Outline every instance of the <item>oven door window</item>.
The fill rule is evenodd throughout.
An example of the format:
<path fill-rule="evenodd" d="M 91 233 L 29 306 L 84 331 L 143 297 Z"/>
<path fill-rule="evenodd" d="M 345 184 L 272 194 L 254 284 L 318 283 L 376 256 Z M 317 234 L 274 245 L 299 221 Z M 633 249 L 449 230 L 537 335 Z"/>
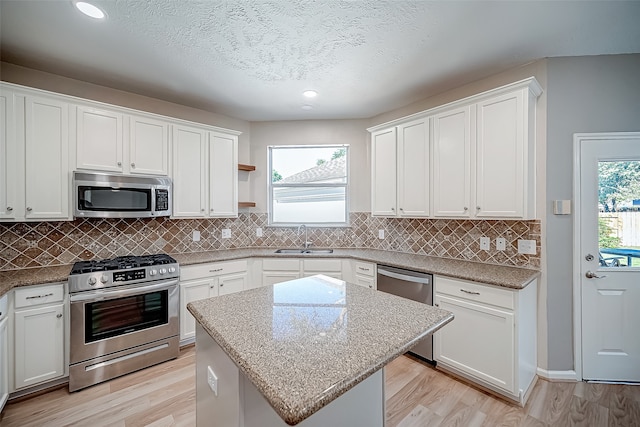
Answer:
<path fill-rule="evenodd" d="M 90 303 L 85 304 L 85 344 L 161 325 L 168 323 L 168 290 L 140 294 L 139 295 Z"/>
<path fill-rule="evenodd" d="M 120 211 L 124 212 L 131 211 L 150 211 L 152 203 L 152 191 L 149 189 L 99 187 L 89 186 L 78 186 L 78 209 L 82 211 Z"/>

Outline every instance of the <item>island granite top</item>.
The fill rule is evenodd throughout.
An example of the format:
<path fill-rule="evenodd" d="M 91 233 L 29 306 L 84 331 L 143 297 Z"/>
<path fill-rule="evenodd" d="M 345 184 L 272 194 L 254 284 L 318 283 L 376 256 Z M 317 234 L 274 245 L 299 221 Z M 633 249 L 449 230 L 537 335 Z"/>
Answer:
<path fill-rule="evenodd" d="M 444 310 L 325 276 L 314 276 L 189 303 L 188 309 L 203 328 L 234 362 L 240 370 L 256 387 L 285 422 L 293 426 L 305 419 L 410 349 L 421 339 L 431 334 L 453 319 L 453 314 Z"/>

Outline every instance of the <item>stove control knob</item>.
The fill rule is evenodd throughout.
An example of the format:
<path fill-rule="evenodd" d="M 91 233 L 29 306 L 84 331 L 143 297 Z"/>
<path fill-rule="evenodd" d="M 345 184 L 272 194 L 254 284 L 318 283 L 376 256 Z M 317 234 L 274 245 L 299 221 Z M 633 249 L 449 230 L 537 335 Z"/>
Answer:
<path fill-rule="evenodd" d="M 88 283 L 90 286 L 94 286 L 97 282 L 97 279 L 94 277 L 92 276 L 88 278 Z"/>
<path fill-rule="evenodd" d="M 109 279 L 108 275 L 104 274 L 103 274 L 100 279 L 101 282 L 103 283 L 107 283 Z"/>
<path fill-rule="evenodd" d="M 169 273 L 174 273 L 176 272 L 176 268 L 174 267 L 169 267 L 168 270 Z"/>
<path fill-rule="evenodd" d="M 153 269 L 152 268 L 149 272 L 149 275 L 152 276 L 156 275 L 157 274 L 157 270 Z"/>
<path fill-rule="evenodd" d="M 161 268 L 160 270 L 160 274 L 166 274 L 167 272 L 168 271 L 164 268 Z"/>

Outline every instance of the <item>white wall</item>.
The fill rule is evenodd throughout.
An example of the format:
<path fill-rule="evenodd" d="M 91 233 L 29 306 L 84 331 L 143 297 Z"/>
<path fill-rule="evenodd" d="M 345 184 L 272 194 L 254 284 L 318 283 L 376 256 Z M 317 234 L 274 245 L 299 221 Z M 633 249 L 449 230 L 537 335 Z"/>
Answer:
<path fill-rule="evenodd" d="M 307 121 L 251 122 L 251 134 L 250 155 L 251 161 L 256 167 L 256 171 L 251 173 L 251 200 L 257 203 L 255 211 L 260 212 L 267 212 L 267 184 L 268 172 L 267 147 L 271 145 L 305 145 L 350 144 L 350 180 L 349 191 L 351 212 L 357 212 L 370 211 L 370 153 L 366 120 L 317 120 Z"/>
<path fill-rule="evenodd" d="M 583 57 L 553 58 L 548 60 L 547 137 L 547 200 L 573 199 L 573 134 L 581 132 L 621 132 L 640 131 L 640 54 Z M 547 211 L 547 242 L 548 324 L 548 357 L 550 370 L 574 370 L 573 326 L 573 289 L 572 274 L 573 252 L 573 216 L 561 216 L 553 215 Z"/>

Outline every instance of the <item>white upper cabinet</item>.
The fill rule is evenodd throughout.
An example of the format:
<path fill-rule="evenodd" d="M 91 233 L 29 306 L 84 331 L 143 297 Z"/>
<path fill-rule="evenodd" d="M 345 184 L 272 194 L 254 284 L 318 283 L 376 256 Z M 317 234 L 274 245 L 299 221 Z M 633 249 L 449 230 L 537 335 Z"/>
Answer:
<path fill-rule="evenodd" d="M 429 215 L 430 198 L 429 193 L 430 150 L 429 143 L 429 120 L 425 118 L 372 133 L 372 214 L 376 216 L 407 217 L 425 217 Z"/>
<path fill-rule="evenodd" d="M 422 197 L 429 194 L 428 187 L 420 188 L 425 179 L 429 182 L 428 169 L 432 168 L 431 214 L 436 217 L 492 219 L 496 218 L 535 219 L 535 111 L 536 101 L 542 90 L 535 78 L 530 78 L 476 95 L 387 124 L 371 128 L 374 160 L 372 168 L 372 211 L 374 215 L 418 217 L 429 211 L 429 204 L 425 206 Z M 420 133 L 414 130 L 416 119 L 425 121 L 432 119 L 432 133 L 431 137 L 432 157 L 429 162 L 429 152 L 422 153 L 415 151 L 401 154 L 406 148 L 406 132 L 412 133 L 411 141 L 418 141 Z M 392 154 L 390 148 L 383 152 L 376 145 L 383 141 L 390 147 L 393 140 L 392 132 L 397 132 L 398 152 L 395 156 L 397 176 L 396 210 L 391 209 L 390 201 L 394 198 L 391 171 Z M 413 188 L 407 181 L 418 186 Z M 402 147 L 403 131 L 405 143 Z M 425 174 L 424 178 L 416 170 Z M 419 170 L 422 163 L 424 171 Z"/>
<path fill-rule="evenodd" d="M 18 187 L 18 173 L 17 169 L 20 162 L 17 159 L 17 142 L 15 136 L 15 97 L 13 92 L 2 87 L 0 93 L 0 219 L 11 219 L 15 218 L 18 203 L 17 199 Z"/>
<path fill-rule="evenodd" d="M 209 216 L 214 217 L 236 217 L 238 212 L 237 181 L 238 183 L 238 137 L 234 135 L 229 135 L 218 132 L 209 132 Z"/>
<path fill-rule="evenodd" d="M 172 174 L 174 186 L 174 198 L 173 217 L 180 218 L 227 217 L 237 217 L 238 212 L 237 193 L 237 163 L 238 140 L 237 135 L 214 131 L 208 131 L 202 128 L 175 125 L 173 129 L 173 169 Z"/>
<path fill-rule="evenodd" d="M 111 172 L 123 172 L 123 114 L 119 112 L 82 106 L 78 106 L 76 119 L 77 127 L 76 133 L 77 143 L 77 168 Z"/>
<path fill-rule="evenodd" d="M 131 174 L 158 175 L 168 175 L 169 160 L 169 123 L 148 117 L 131 115 L 129 118 L 129 166 Z"/>
<path fill-rule="evenodd" d="M 156 175 L 168 175 L 169 135 L 169 126 L 167 122 L 140 115 L 129 114 L 113 109 L 97 108 L 86 106 L 78 106 L 76 114 L 77 132 L 77 168 L 91 170 L 129 174 Z"/>
<path fill-rule="evenodd" d="M 201 218 L 206 216 L 207 202 L 207 166 L 208 162 L 207 155 L 207 132 L 200 128 L 181 126 L 173 126 L 173 199 L 174 203 L 173 210 L 173 217 Z"/>

